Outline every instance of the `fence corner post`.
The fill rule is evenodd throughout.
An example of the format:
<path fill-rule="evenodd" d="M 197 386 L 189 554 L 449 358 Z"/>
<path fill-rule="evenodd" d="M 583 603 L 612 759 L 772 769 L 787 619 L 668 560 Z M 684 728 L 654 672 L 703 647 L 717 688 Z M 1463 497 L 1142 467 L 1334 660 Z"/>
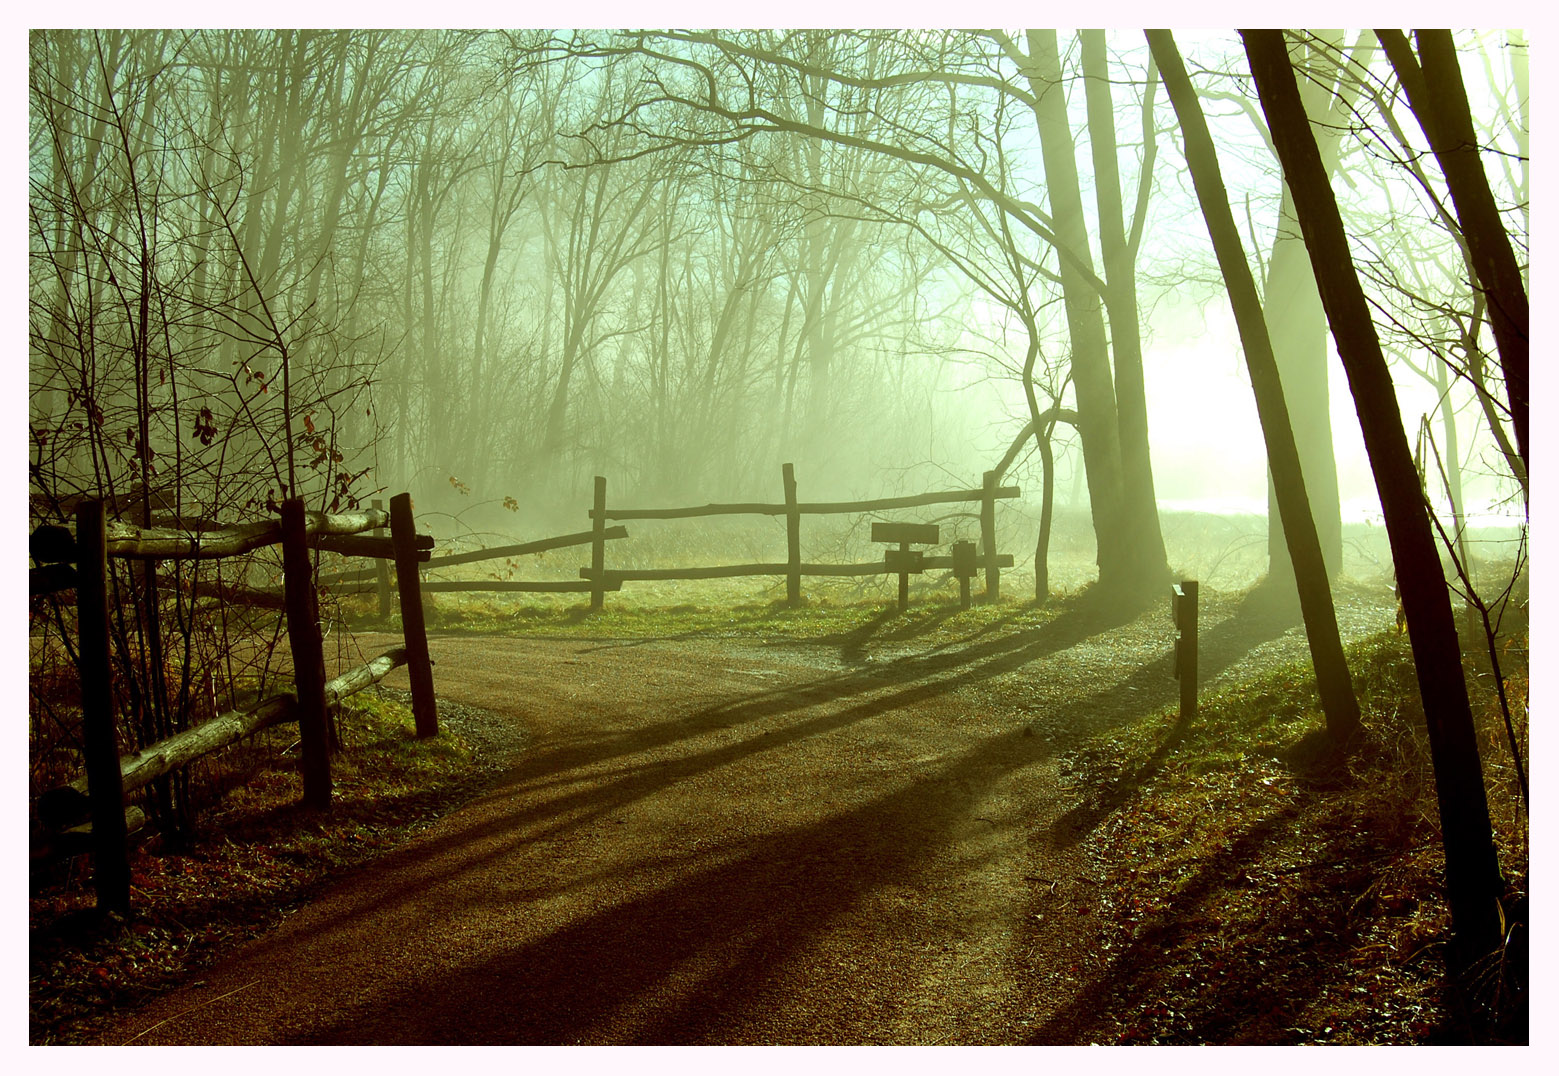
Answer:
<path fill-rule="evenodd" d="M 594 505 L 592 511 L 591 595 L 590 612 L 600 612 L 604 607 L 605 576 L 604 567 L 606 514 L 606 477 L 594 476 Z"/>
<path fill-rule="evenodd" d="M 798 606 L 801 600 L 800 583 L 800 515 L 797 505 L 797 489 L 793 463 L 783 463 L 782 474 L 786 511 L 787 573 L 787 604 L 792 607 Z"/>
<path fill-rule="evenodd" d="M 408 657 L 408 671 L 411 682 L 412 704 L 417 737 L 426 738 L 438 735 L 438 721 L 421 593 L 415 526 L 410 495 L 404 492 L 391 497 L 391 538 L 395 553 L 396 581 L 402 616 L 403 635 Z"/>
<path fill-rule="evenodd" d="M 377 557 L 374 559 L 375 575 L 375 584 L 380 620 L 387 620 L 390 613 L 390 585 L 388 565 L 383 558 Z M 371 501 L 371 508 L 375 511 L 382 511 L 384 507 L 382 500 L 375 499 Z M 383 537 L 384 530 L 380 526 L 372 531 L 374 537 Z"/>
<path fill-rule="evenodd" d="M 93 879 L 98 910 L 126 913 L 129 907 L 129 877 L 122 781 L 113 709 L 110 668 L 106 523 L 102 501 L 90 500 L 78 505 L 76 540 L 78 560 L 77 597 L 84 750 L 92 828 Z"/>
<path fill-rule="evenodd" d="M 281 506 L 284 603 L 295 678 L 302 757 L 303 803 L 313 809 L 328 810 L 331 803 L 331 784 L 328 725 L 324 691 L 323 651 L 307 539 L 304 501 L 300 498 L 289 498 Z"/>
<path fill-rule="evenodd" d="M 997 474 L 993 469 L 983 472 L 980 520 L 981 539 L 985 573 L 985 586 L 984 603 L 994 603 L 1000 599 L 1000 573 L 996 545 L 995 522 L 995 495 L 997 488 Z"/>

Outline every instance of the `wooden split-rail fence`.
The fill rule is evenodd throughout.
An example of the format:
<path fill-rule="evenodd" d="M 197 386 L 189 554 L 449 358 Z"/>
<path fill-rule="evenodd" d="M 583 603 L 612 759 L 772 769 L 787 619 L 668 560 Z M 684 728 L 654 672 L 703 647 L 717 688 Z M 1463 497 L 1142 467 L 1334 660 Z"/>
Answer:
<path fill-rule="evenodd" d="M 30 571 L 29 590 L 33 595 L 75 589 L 78 613 L 78 664 L 82 692 L 84 777 L 40 796 L 39 816 L 65 849 L 84 845 L 91 854 L 98 907 L 124 912 L 129 902 L 128 834 L 145 823 L 144 813 L 125 802 L 127 795 L 169 772 L 271 725 L 296 720 L 299 726 L 304 804 L 326 810 L 331 802 L 329 710 L 342 699 L 374 683 L 398 666 L 408 666 L 417 736 L 436 736 L 438 723 L 417 567 L 434 545 L 431 536 L 417 535 L 409 494 L 393 497 L 387 514 L 376 501 L 370 511 L 334 514 L 306 511 L 300 498 L 283 502 L 278 520 L 214 530 L 137 527 L 107 521 L 102 501 L 85 501 L 77 507 L 75 534 L 62 527 L 41 527 L 31 540 L 31 556 L 40 566 Z M 128 756 L 120 757 L 111 686 L 108 557 L 140 559 L 151 572 L 159 560 L 231 558 L 276 543 L 282 547 L 284 604 L 295 680 L 295 692 L 267 699 L 248 710 L 224 713 Z M 322 549 L 394 564 L 401 605 L 404 643 L 327 682 L 314 579 L 309 550 Z"/>
<path fill-rule="evenodd" d="M 995 502 L 1022 495 L 1018 486 L 999 486 L 995 472 L 985 472 L 980 488 L 927 493 L 849 502 L 801 502 L 792 464 L 782 465 L 783 502 L 710 504 L 693 507 L 609 508 L 606 477 L 595 476 L 590 530 L 528 542 L 441 556 L 420 565 L 426 571 L 576 546 L 590 546 L 590 565 L 580 568 L 578 580 L 422 580 L 422 592 L 588 592 L 592 611 L 603 610 L 605 593 L 619 591 L 626 581 L 697 580 L 762 576 L 785 577 L 789 604 L 800 602 L 802 577 L 899 575 L 899 609 L 907 605 L 909 576 L 936 569 L 950 570 L 959 581 L 962 607 L 970 607 L 970 582 L 983 571 L 985 600 L 999 598 L 1001 569 L 1013 566 L 1013 556 L 996 552 Z M 742 514 L 786 517 L 786 562 L 662 568 L 607 568 L 607 543 L 629 537 L 622 520 L 670 520 Z M 935 524 L 880 522 L 873 524 L 873 540 L 898 547 L 886 551 L 883 560 L 858 563 L 804 563 L 801 559 L 801 518 L 808 515 L 879 513 L 941 504 L 979 502 L 979 542 L 955 542 L 947 555 L 931 555 L 910 545 L 937 546 L 941 532 Z M 342 592 L 377 592 L 382 616 L 390 609 L 390 584 L 383 570 L 366 569 L 321 575 L 320 582 Z"/>

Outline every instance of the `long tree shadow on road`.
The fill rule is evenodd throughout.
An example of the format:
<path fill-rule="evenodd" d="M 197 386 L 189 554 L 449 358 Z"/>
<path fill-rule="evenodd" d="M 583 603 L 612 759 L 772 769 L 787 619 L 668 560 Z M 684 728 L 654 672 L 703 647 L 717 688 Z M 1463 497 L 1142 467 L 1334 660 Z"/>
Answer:
<path fill-rule="evenodd" d="M 1032 633 L 997 638 L 978 645 L 885 663 L 871 670 L 829 676 L 798 686 L 758 691 L 698 708 L 688 715 L 601 734 L 586 733 L 557 745 L 539 745 L 514 767 L 494 794 L 505 795 L 529 788 L 569 788 L 548 801 L 546 821 L 531 819 L 537 836 L 550 836 L 589 824 L 605 814 L 657 794 L 671 786 L 764 753 L 771 753 L 907 706 L 940 698 L 1068 648 L 1120 621 L 1119 614 L 1103 617 L 1087 609 L 1058 617 Z M 1047 732 L 1033 737 L 1042 753 L 1063 749 L 1153 712 L 1172 699 L 1172 686 L 1160 662 L 1138 668 L 1121 681 L 1052 711 L 1036 715 L 1016 733 Z M 762 726 L 757 735 L 663 760 L 653 755 L 716 729 L 738 729 Z M 1217 668 L 1235 662 L 1241 650 L 1256 646 L 1262 636 L 1234 623 L 1211 648 Z M 852 699 L 853 703 L 784 723 L 787 716 Z M 495 820 L 489 827 L 501 829 L 509 824 Z M 623 764 L 603 770 L 619 759 Z"/>
<path fill-rule="evenodd" d="M 1151 1027 L 1168 1021 L 1174 1030 L 1167 1042 L 1268 1044 L 1313 1042 L 1327 1022 L 1326 1013 L 1309 1011 L 1333 984 L 1349 982 L 1351 956 L 1360 940 L 1360 922 L 1353 913 L 1376 879 L 1368 868 L 1374 848 L 1368 826 L 1333 830 L 1324 844 L 1295 847 L 1295 826 L 1317 802 L 1302 793 L 1249 822 L 1228 843 L 1196 863 L 1192 876 L 1176 885 L 1148 920 L 1126 936 L 1127 941 L 1088 975 L 1080 990 L 1031 1033 L 1030 1044 L 1099 1041 L 1142 1041 L 1136 1019 Z M 1248 870 L 1279 846 L 1296 862 L 1288 870 L 1326 878 L 1271 907 L 1272 916 L 1231 934 L 1221 909 L 1229 903 L 1254 899 Z M 1182 950 L 1193 938 L 1216 951 Z M 1335 869 L 1341 864 L 1353 864 L 1344 874 Z"/>
<path fill-rule="evenodd" d="M 638 895 L 547 935 L 451 973 L 423 995 L 462 999 L 458 1005 L 419 1006 L 412 1024 L 385 1021 L 381 1004 L 364 1008 L 322 1029 L 312 1041 L 464 1041 L 521 1042 L 624 1041 L 667 1043 L 754 1041 L 862 1042 L 863 1028 L 890 1028 L 900 999 L 880 967 L 864 977 L 801 970 L 816 941 L 867 894 L 891 885 L 923 886 L 929 851 L 947 843 L 992 781 L 1049 757 L 1057 745 L 1010 727 L 990 736 L 924 781 L 811 825 L 768 837 L 728 861 L 699 866 L 668 888 Z M 920 673 L 883 696 L 857 699 L 840 712 L 803 718 L 777 739 L 751 749 L 770 750 L 950 691 L 946 678 L 968 685 L 1090 634 L 1097 623 L 1060 619 L 1050 632 L 1019 646 L 996 640 L 977 650 L 983 661 L 968 661 L 968 650 L 904 664 Z M 741 746 L 705 752 L 599 782 L 544 804 L 551 820 L 521 819 L 525 827 L 575 824 L 740 757 Z M 700 711 L 687 721 L 752 720 L 870 693 L 883 682 L 851 675 L 816 686 L 762 693 Z M 1075 704 L 1076 715 L 1110 715 L 1078 735 L 1090 735 L 1147 713 L 1169 689 L 1147 690 L 1163 669 L 1147 667 Z M 1215 666 L 1236 661 L 1240 645 L 1271 635 L 1234 622 L 1211 646 Z M 874 944 L 872 926 L 855 925 L 852 947 L 869 954 Z M 881 945 L 902 924 L 883 923 Z M 1076 1014 L 1063 1014 L 1052 1023 L 1058 1033 Z M 783 1011 L 789 1014 L 777 1023 L 763 1014 Z M 534 777 L 547 768 L 538 758 Z M 935 671 L 950 675 L 925 682 Z"/>
<path fill-rule="evenodd" d="M 486 799 L 487 809 L 458 816 L 445 834 L 395 850 L 372 866 L 374 884 L 354 887 L 319 932 L 322 940 L 408 919 L 434 886 L 441 918 L 465 921 L 477 906 L 523 911 L 533 901 L 563 897 L 590 901 L 585 912 L 523 942 L 454 947 L 432 977 L 397 985 L 392 977 L 338 999 L 343 1008 L 289 1042 L 800 1042 L 911 1041 L 920 1017 L 903 1009 L 926 975 L 953 974 L 927 955 L 898 953 L 899 970 L 878 965 L 874 957 L 920 929 L 953 937 L 968 932 L 961 908 L 939 899 L 933 926 L 913 918 L 933 914 L 911 901 L 884 920 L 853 914 L 862 901 L 901 886 L 911 893 L 958 886 L 939 857 L 966 838 L 972 812 L 993 785 L 1045 760 L 1068 743 L 1150 714 L 1171 691 L 1161 664 L 1153 661 L 1055 711 L 990 722 L 971 744 L 880 794 L 813 820 L 703 851 L 649 847 L 617 868 L 581 862 L 540 889 L 524 880 L 527 861 L 543 866 L 559 841 L 590 840 L 610 816 L 686 784 L 916 706 L 953 706 L 954 694 L 1065 650 L 1130 618 L 1085 608 L 1066 611 L 1031 632 L 990 637 L 792 686 L 751 692 L 692 706 L 673 718 L 630 721 L 535 746 Z M 1233 627 L 1213 651 L 1231 662 L 1252 634 Z M 1033 841 L 1033 819 L 1023 816 L 989 835 Z M 954 1021 L 961 1041 L 977 1041 L 984 1032 L 968 1013 Z M 251 959 L 258 967 L 286 956 L 262 944 Z M 645 871 L 669 869 L 669 884 L 646 886 Z M 294 931 L 288 949 L 312 944 Z M 741 734 L 708 742 L 715 729 Z M 979 872 L 976 856 L 958 869 Z"/>

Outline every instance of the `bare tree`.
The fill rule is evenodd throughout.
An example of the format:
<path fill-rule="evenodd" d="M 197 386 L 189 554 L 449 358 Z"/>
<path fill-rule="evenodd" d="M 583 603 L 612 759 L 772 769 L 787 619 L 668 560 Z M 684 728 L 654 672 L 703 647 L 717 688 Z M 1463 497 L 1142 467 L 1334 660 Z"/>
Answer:
<path fill-rule="evenodd" d="M 1255 286 L 1231 210 L 1213 142 L 1171 32 L 1151 29 L 1147 35 L 1184 134 L 1186 158 L 1236 317 L 1255 396 L 1292 563 L 1328 732 L 1337 746 L 1347 748 L 1360 732 L 1360 714 L 1343 651 L 1321 546 L 1309 508 L 1305 480 L 1285 401 L 1285 392 Z"/>
<path fill-rule="evenodd" d="M 1032 38 L 1027 53 L 1003 33 L 984 32 L 973 35 L 936 35 L 911 41 L 874 33 L 836 35 L 856 42 L 851 64 L 808 54 L 803 37 L 769 43 L 755 36 L 678 33 L 624 35 L 601 41 L 582 36 L 557 43 L 555 54 L 605 61 L 630 56 L 646 60 L 653 75 L 616 123 L 645 137 L 640 154 L 691 145 L 724 145 L 741 139 L 773 135 L 794 136 L 869 153 L 880 160 L 931 170 L 991 203 L 1017 226 L 1051 245 L 1074 286 L 1068 306 L 1078 320 L 1073 329 L 1079 419 L 1100 548 L 1101 583 L 1122 593 L 1138 593 L 1168 577 L 1156 523 L 1156 505 L 1142 504 L 1136 516 L 1126 516 L 1115 390 L 1100 298 L 1108 288 L 1093 270 L 1086 234 L 1066 242 L 1061 233 L 1081 226 L 1079 219 L 1046 211 L 1022 193 L 993 183 L 977 147 L 964 147 L 956 136 L 972 120 L 960 109 L 922 110 L 920 119 L 885 116 L 883 98 L 904 88 L 937 90 L 949 99 L 974 86 L 1011 96 L 1035 112 L 1036 127 L 1048 141 L 1047 166 L 1077 175 L 1070 133 L 1055 117 L 1064 115 L 1064 84 L 1045 64 L 1044 40 Z M 767 92 L 766 73 L 776 68 L 831 85 L 872 91 L 867 102 L 840 109 L 827 101 L 811 115 L 796 115 Z M 897 48 L 897 67 L 853 67 L 854 59 Z M 1052 197 L 1070 198 L 1075 186 L 1053 176 L 1046 186 Z M 882 120 L 880 130 L 860 131 L 859 118 L 866 109 Z M 1053 85 L 1051 100 L 1042 101 L 1037 89 Z M 1139 327 L 1122 323 L 1114 331 L 1135 334 Z M 1140 500 L 1152 483 L 1133 483 Z M 989 73 L 992 64 L 1006 68 L 1000 76 Z M 1155 525 L 1142 525 L 1151 513 Z"/>
<path fill-rule="evenodd" d="M 1528 302 L 1524 279 L 1482 163 L 1482 147 L 1473 125 L 1454 41 L 1450 30 L 1416 30 L 1417 55 L 1400 30 L 1384 29 L 1375 31 L 1396 73 L 1445 177 L 1468 250 L 1470 266 L 1487 301 L 1508 393 L 1517 446 L 1524 465 L 1528 465 Z"/>
<path fill-rule="evenodd" d="M 341 472 L 337 446 L 310 417 L 361 383 L 327 391 L 311 378 L 294 379 L 289 358 L 306 334 L 282 315 L 282 297 L 262 286 L 243 246 L 245 228 L 233 217 L 243 174 L 199 167 L 221 151 L 202 139 L 210 130 L 190 122 L 182 70 L 201 53 L 199 36 L 156 31 L 35 34 L 30 64 L 32 132 L 37 163 L 31 188 L 30 377 L 38 401 L 32 413 L 32 522 L 64 523 L 82 497 L 104 500 L 110 516 L 145 525 L 200 526 L 268 515 L 281 497 L 352 498 L 353 479 Z M 239 664 L 229 634 L 256 628 L 245 612 L 205 599 L 213 569 L 188 561 L 165 568 L 150 562 L 115 568 L 113 638 L 117 693 L 134 745 L 144 746 L 210 713 L 220 697 L 230 701 L 244 679 L 267 672 Z M 164 828 L 177 837 L 188 823 L 185 778 L 156 782 L 151 806 Z M 65 715 L 47 714 L 50 732 L 71 735 Z M 60 627 L 59 608 L 44 612 Z"/>
<path fill-rule="evenodd" d="M 1428 728 L 1446 858 L 1446 888 L 1452 915 L 1453 942 L 1448 963 L 1460 972 L 1497 947 L 1500 937 L 1502 883 L 1494 844 L 1453 613 L 1391 379 L 1349 251 L 1347 237 L 1299 95 L 1284 36 L 1280 31 L 1242 31 L 1251 68 L 1295 204 L 1333 335 L 1346 370 L 1385 515 Z"/>

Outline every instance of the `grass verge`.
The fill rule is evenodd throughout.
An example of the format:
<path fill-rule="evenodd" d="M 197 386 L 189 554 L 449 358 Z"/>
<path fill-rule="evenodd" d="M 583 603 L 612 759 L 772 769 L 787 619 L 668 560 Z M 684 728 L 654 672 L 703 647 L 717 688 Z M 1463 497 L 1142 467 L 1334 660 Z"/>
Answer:
<path fill-rule="evenodd" d="M 1083 803 L 1067 817 L 1064 838 L 1082 843 L 1093 865 L 1105 938 L 1100 985 L 1077 1004 L 1098 1016 L 1088 1023 L 1094 1041 L 1121 1043 L 1505 1043 L 1526 1041 L 1525 896 L 1527 885 L 1527 822 L 1512 784 L 1502 721 L 1489 706 L 1479 715 L 1484 765 L 1501 864 L 1509 884 L 1507 946 L 1489 958 L 1476 981 L 1455 987 L 1447 983 L 1443 947 L 1449 923 L 1433 776 L 1407 639 L 1389 632 L 1353 645 L 1348 656 L 1368 733 L 1362 746 L 1342 763 L 1319 748 L 1323 722 L 1309 669 L 1298 665 L 1204 696 L 1196 721 L 1182 729 L 1173 710 L 1086 745 L 1063 758 L 1063 771 Z M 1506 673 L 1524 698 L 1525 666 Z"/>

